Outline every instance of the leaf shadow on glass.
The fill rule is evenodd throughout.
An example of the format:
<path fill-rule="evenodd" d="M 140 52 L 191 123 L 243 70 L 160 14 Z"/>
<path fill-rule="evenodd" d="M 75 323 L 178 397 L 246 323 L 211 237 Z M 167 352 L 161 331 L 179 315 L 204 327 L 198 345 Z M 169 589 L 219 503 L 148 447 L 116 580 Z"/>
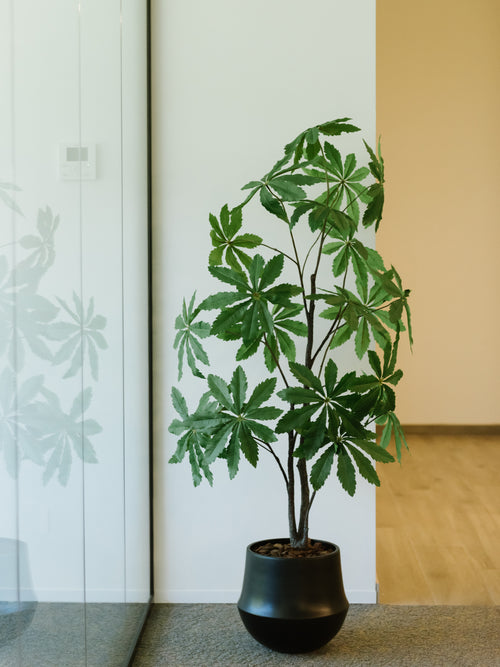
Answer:
<path fill-rule="evenodd" d="M 62 485 L 67 485 L 75 456 L 85 463 L 97 463 L 97 456 L 91 439 L 103 430 L 97 421 L 86 416 L 92 400 L 93 386 L 81 387 L 73 398 L 49 385 L 74 377 L 88 366 L 93 383 L 99 380 L 99 352 L 108 347 L 103 332 L 106 326 L 106 317 L 95 313 L 94 297 L 85 305 L 79 295 L 73 290 L 71 300 L 58 297 L 52 300 L 43 295 L 40 285 L 45 275 L 56 264 L 55 237 L 61 221 L 48 206 L 38 211 L 35 229 L 16 240 L 0 244 L 4 252 L 0 256 L 0 356 L 2 367 L 0 371 L 0 452 L 9 475 L 16 479 L 23 461 L 29 461 L 42 468 L 42 480 L 45 485 L 54 478 Z M 0 205 L 26 221 L 13 193 L 21 191 L 16 185 L 0 181 Z M 3 224 L 0 234 L 6 231 Z"/>

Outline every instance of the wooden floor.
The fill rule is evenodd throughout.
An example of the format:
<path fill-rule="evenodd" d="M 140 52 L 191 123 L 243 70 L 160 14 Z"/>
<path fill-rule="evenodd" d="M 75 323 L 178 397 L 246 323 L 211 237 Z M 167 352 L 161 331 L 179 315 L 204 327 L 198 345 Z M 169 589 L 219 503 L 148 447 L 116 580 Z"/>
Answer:
<path fill-rule="evenodd" d="M 500 605 L 500 436 L 434 435 L 409 435 L 408 442 L 411 452 L 404 452 L 402 464 L 376 465 L 382 486 L 377 489 L 377 573 L 379 584 L 379 602 L 387 604 L 433 604 Z"/>

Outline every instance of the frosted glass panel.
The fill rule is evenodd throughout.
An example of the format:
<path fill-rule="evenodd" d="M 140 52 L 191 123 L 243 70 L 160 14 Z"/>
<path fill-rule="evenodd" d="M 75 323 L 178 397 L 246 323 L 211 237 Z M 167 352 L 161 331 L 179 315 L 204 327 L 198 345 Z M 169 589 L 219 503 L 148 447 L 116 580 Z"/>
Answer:
<path fill-rule="evenodd" d="M 150 598 L 148 377 L 147 32 L 146 1 L 125 0 L 0 0 L 0 323 L 0 664 L 18 665 L 47 664 L 81 665 L 94 664 L 120 665 L 125 663 Z"/>

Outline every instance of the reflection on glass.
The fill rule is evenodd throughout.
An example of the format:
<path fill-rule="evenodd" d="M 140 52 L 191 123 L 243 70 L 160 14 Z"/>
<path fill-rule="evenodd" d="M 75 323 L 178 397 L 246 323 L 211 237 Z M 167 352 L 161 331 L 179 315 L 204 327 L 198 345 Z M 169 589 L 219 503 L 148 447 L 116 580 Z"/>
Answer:
<path fill-rule="evenodd" d="M 139 0 L 104 3 L 100 0 L 0 0 L 0 239 L 0 664 L 15 667 L 46 665 L 119 667 L 126 664 L 149 603 L 149 558 L 147 284 L 146 2 Z M 61 165 L 61 145 L 66 146 L 65 165 Z M 91 157 L 91 179 L 86 170 Z"/>
<path fill-rule="evenodd" d="M 0 538 L 0 648 L 23 633 L 31 622 L 37 605 L 32 584 L 27 544 L 17 540 L 6 538 Z"/>

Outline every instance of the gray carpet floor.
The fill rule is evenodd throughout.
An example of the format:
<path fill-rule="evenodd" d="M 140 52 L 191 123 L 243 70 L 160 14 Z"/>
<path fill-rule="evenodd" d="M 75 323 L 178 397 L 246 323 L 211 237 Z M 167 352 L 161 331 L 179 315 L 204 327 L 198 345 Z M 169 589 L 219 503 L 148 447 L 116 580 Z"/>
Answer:
<path fill-rule="evenodd" d="M 149 667 L 165 665 L 169 667 L 240 667 L 275 666 L 320 667 L 324 665 L 343 667 L 500 667 L 500 607 L 357 605 L 352 604 L 340 633 L 325 647 L 309 654 L 289 655 L 275 653 L 256 642 L 247 632 L 241 622 L 235 605 L 217 604 L 155 604 L 152 609 L 136 651 L 133 667 Z"/>
<path fill-rule="evenodd" d="M 0 615 L 0 667 L 126 667 L 148 608 L 148 604 L 46 603 L 37 603 L 34 613 L 25 625 L 22 617 L 15 619 Z"/>

